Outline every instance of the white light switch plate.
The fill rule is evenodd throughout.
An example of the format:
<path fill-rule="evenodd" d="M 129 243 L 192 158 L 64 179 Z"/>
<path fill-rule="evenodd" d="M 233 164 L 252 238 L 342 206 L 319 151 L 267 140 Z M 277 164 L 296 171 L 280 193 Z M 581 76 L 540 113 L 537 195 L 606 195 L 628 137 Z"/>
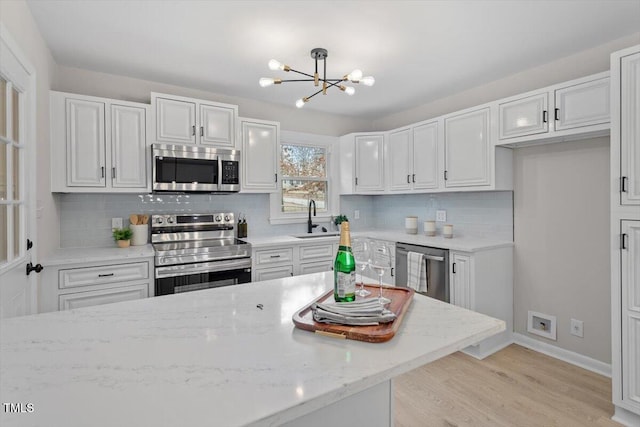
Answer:
<path fill-rule="evenodd" d="M 444 210 L 437 210 L 436 213 L 436 221 L 441 222 L 446 222 L 446 211 Z"/>
<path fill-rule="evenodd" d="M 573 335 L 580 337 L 584 337 L 583 330 L 583 321 L 578 320 L 574 319 L 571 319 L 571 328 L 570 333 Z"/>
<path fill-rule="evenodd" d="M 121 218 L 113 218 L 111 219 L 112 225 L 112 229 L 119 228 L 123 228 L 123 219 Z"/>

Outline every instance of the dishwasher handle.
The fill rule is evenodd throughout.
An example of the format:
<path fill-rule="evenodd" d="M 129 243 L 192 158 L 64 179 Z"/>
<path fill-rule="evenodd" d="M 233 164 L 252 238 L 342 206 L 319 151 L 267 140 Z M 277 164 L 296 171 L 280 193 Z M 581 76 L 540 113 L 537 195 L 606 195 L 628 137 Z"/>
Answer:
<path fill-rule="evenodd" d="M 445 258 L 441 256 L 430 255 L 428 254 L 423 254 L 424 258 L 428 260 L 440 262 L 444 262 L 445 260 Z M 398 252 L 400 252 L 404 254 L 408 254 L 409 251 L 408 251 L 403 248 L 397 248 Z"/>

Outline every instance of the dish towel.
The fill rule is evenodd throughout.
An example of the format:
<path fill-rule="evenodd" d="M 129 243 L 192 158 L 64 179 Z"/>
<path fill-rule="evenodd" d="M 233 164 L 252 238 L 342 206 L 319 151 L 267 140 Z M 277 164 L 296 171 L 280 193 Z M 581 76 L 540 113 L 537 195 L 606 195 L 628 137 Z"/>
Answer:
<path fill-rule="evenodd" d="M 381 304 L 377 298 L 371 298 L 350 302 L 334 302 L 316 303 L 311 306 L 314 320 L 318 322 L 327 323 L 362 326 L 375 325 L 392 322 L 396 317 L 395 313 L 387 309 Z"/>
<path fill-rule="evenodd" d="M 423 254 L 409 251 L 407 257 L 407 286 L 419 292 L 427 292 L 426 260 Z"/>

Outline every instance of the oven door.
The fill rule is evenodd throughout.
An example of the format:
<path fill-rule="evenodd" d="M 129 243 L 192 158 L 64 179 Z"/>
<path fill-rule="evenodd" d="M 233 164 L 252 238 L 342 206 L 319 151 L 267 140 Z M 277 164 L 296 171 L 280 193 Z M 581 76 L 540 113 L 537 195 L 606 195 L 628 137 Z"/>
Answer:
<path fill-rule="evenodd" d="M 215 261 L 200 263 L 185 264 L 163 267 L 156 267 L 155 272 L 155 294 L 156 296 L 239 284 L 244 283 L 249 283 L 251 280 L 251 262 L 250 258 Z"/>

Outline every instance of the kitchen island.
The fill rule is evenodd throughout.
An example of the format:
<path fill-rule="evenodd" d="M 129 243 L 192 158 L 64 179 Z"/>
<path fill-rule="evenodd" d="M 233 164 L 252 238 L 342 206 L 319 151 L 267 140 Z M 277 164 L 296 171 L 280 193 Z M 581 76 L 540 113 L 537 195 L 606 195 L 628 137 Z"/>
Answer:
<path fill-rule="evenodd" d="M 327 337 L 294 328 L 292 318 L 294 312 L 332 287 L 332 272 L 288 278 L 3 320 L 0 325 L 0 400 L 4 403 L 0 424 L 6 426 L 203 426 L 348 425 L 388 426 L 393 423 L 393 378 L 504 330 L 502 321 L 416 294 L 396 336 L 388 342 L 376 344 Z M 9 411 L 6 403 L 15 404 Z"/>

